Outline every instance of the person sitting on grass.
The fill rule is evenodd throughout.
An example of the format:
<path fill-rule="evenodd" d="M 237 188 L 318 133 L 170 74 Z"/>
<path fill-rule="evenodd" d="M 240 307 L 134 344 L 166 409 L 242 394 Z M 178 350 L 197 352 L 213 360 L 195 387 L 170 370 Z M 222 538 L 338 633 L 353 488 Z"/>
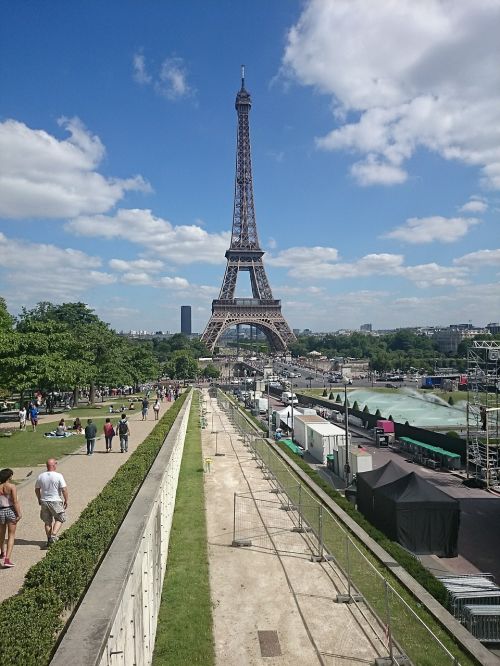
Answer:
<path fill-rule="evenodd" d="M 64 419 L 61 419 L 56 429 L 56 436 L 62 437 L 66 436 L 67 427 L 66 427 Z"/>
<path fill-rule="evenodd" d="M 74 430 L 79 434 L 81 434 L 83 430 L 83 428 L 79 417 L 76 417 L 74 420 L 72 428 Z"/>

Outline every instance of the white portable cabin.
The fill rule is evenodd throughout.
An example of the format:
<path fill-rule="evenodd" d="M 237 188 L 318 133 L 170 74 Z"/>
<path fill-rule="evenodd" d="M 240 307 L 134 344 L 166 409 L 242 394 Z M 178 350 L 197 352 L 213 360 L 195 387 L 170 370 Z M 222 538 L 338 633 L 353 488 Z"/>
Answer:
<path fill-rule="evenodd" d="M 373 458 L 371 453 L 362 447 L 352 447 L 352 440 L 349 452 L 350 466 L 349 478 L 361 472 L 371 471 L 373 468 Z M 343 479 L 345 478 L 345 469 L 346 455 L 345 448 L 339 450 L 339 453 L 335 473 Z"/>
<path fill-rule="evenodd" d="M 313 414 L 307 414 L 299 415 L 294 418 L 294 440 L 302 446 L 307 451 L 308 433 L 307 425 L 314 423 L 328 423 L 328 421 L 315 413 Z"/>
<path fill-rule="evenodd" d="M 324 423 L 310 423 L 306 425 L 307 433 L 307 446 L 306 450 L 320 463 L 325 464 L 327 460 L 326 456 L 342 449 L 345 449 L 345 430 L 331 423 L 325 421 Z"/>

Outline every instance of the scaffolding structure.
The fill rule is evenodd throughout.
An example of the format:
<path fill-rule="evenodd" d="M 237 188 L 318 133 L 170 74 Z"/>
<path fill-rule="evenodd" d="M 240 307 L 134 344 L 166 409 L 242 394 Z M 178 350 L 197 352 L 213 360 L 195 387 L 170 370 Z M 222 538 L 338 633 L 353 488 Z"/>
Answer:
<path fill-rule="evenodd" d="M 467 354 L 468 399 L 467 410 L 467 477 L 471 474 L 485 483 L 487 488 L 500 487 L 500 412 L 499 401 L 500 379 L 499 371 L 500 367 L 500 343 L 493 341 L 483 341 L 473 341 Z"/>

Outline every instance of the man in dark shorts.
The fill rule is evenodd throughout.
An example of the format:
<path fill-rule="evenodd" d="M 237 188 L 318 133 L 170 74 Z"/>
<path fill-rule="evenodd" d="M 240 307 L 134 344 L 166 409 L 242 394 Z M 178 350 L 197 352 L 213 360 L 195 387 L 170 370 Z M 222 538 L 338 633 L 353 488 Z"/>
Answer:
<path fill-rule="evenodd" d="M 56 471 L 57 463 L 56 459 L 50 458 L 46 463 L 47 471 L 40 474 L 37 479 L 35 486 L 35 491 L 40 507 L 40 518 L 44 522 L 47 539 L 47 547 L 58 540 L 58 533 L 62 525 L 66 520 L 65 512 L 68 505 L 68 492 L 66 483 L 62 474 Z"/>

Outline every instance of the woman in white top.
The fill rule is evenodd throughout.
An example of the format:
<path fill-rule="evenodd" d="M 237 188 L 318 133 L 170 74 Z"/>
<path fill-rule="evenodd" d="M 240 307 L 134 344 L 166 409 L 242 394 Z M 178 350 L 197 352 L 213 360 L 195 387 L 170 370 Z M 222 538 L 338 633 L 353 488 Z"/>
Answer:
<path fill-rule="evenodd" d="M 14 566 L 10 558 L 13 550 L 16 529 L 17 523 L 22 517 L 20 505 L 18 501 L 16 486 L 11 481 L 13 474 L 12 469 L 2 469 L 0 472 L 0 559 L 3 559 L 3 568 L 9 568 Z M 6 531 L 8 531 L 7 546 L 4 553 L 4 546 Z"/>

